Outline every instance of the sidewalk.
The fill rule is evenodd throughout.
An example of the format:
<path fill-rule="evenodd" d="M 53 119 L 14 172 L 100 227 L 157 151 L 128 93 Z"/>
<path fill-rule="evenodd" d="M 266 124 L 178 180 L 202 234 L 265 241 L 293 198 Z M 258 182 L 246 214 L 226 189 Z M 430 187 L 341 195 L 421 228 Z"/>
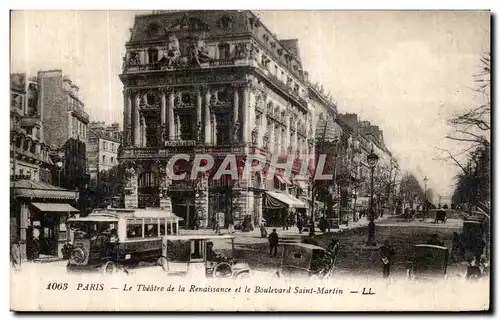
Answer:
<path fill-rule="evenodd" d="M 300 235 L 296 226 L 292 226 L 287 230 L 285 230 L 281 227 L 266 227 L 268 234 L 272 232 L 275 228 L 281 239 L 282 238 L 287 239 L 293 239 L 297 238 L 306 237 L 309 235 L 309 231 L 303 231 Z M 337 229 L 330 229 L 330 233 L 338 233 L 347 230 L 349 230 L 367 226 L 369 222 L 366 217 L 362 217 L 356 222 L 351 222 L 347 225 L 342 225 Z M 267 239 L 261 238 L 260 228 L 256 227 L 254 230 L 247 232 L 243 232 L 240 230 L 235 230 L 234 235 L 237 237 L 241 237 L 258 238 L 267 241 Z M 179 234 L 192 235 L 197 235 L 201 234 L 216 235 L 214 230 L 210 229 L 189 230 L 185 229 L 181 229 Z M 391 218 L 393 216 L 384 216 L 383 218 L 375 221 L 375 223 L 382 222 Z M 317 226 L 315 229 L 315 235 L 318 236 L 323 234 Z M 228 229 L 221 229 L 220 232 L 222 234 L 228 234 Z"/>

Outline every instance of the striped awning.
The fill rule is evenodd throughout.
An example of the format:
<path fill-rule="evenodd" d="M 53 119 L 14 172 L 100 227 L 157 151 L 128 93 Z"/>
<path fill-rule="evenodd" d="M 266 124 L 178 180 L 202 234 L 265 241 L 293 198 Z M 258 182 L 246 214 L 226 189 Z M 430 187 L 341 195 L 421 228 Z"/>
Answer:
<path fill-rule="evenodd" d="M 55 186 L 48 184 L 31 180 L 14 180 L 10 182 L 10 186 L 13 190 L 13 196 L 17 197 L 21 197 L 35 199 L 47 199 L 70 200 L 77 200 L 79 197 L 79 193 L 76 191 L 68 190 L 59 188 Z"/>
<path fill-rule="evenodd" d="M 58 212 L 63 213 L 78 212 L 80 211 L 76 209 L 70 205 L 65 203 L 33 203 L 31 204 L 40 210 L 40 211 L 45 212 Z"/>
<path fill-rule="evenodd" d="M 266 194 L 272 198 L 282 203 L 291 208 L 307 208 L 307 205 L 302 201 L 287 193 L 284 193 L 267 191 Z"/>

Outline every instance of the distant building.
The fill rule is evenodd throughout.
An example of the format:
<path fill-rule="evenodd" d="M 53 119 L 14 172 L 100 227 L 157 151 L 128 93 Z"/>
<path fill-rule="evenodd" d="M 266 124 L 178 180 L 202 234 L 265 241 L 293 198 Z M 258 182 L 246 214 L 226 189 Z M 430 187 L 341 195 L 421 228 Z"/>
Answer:
<path fill-rule="evenodd" d="M 10 171 L 11 175 L 10 186 L 10 231 L 11 241 L 19 240 L 22 260 L 38 259 L 28 249 L 32 248 L 33 235 L 36 229 L 39 233 L 40 246 L 39 254 L 54 256 L 62 256 L 61 249 L 67 238 L 65 220 L 68 214 L 77 211 L 73 206 L 79 198 L 79 192 L 66 190 L 55 186 L 59 181 L 53 182 L 52 172 L 57 172 L 54 162 L 50 158 L 50 149 L 44 140 L 44 125 L 41 119 L 41 110 L 38 104 L 38 85 L 36 79 L 27 79 L 25 74 L 11 74 L 10 129 Z"/>
<path fill-rule="evenodd" d="M 25 74 L 12 74 L 11 79 L 10 100 L 11 145 L 10 171 L 11 175 L 18 175 L 30 177 L 31 180 L 51 183 L 51 179 L 50 168 L 54 165 L 49 156 L 49 146 L 44 142 L 42 121 L 38 116 L 36 109 L 36 82 L 31 80 L 27 81 Z"/>
<path fill-rule="evenodd" d="M 72 189 L 77 188 L 81 190 L 84 188 L 87 182 L 86 163 L 86 146 L 89 120 L 89 116 L 84 110 L 84 105 L 80 96 L 79 87 L 73 83 L 70 79 L 63 75 L 62 70 L 47 70 L 38 72 L 38 86 L 39 90 L 38 101 L 38 112 L 43 122 L 45 130 L 44 133 L 46 142 L 52 146 L 57 152 L 52 155 L 53 160 L 58 163 L 62 163 L 61 171 L 57 173 L 58 177 L 61 181 L 62 186 Z"/>
<path fill-rule="evenodd" d="M 91 180 L 97 180 L 98 172 L 106 171 L 118 165 L 118 152 L 121 142 L 121 132 L 117 123 L 113 124 L 110 126 L 106 126 L 104 122 L 93 122 L 89 124 L 89 129 L 87 147 L 87 163 L 89 175 Z"/>

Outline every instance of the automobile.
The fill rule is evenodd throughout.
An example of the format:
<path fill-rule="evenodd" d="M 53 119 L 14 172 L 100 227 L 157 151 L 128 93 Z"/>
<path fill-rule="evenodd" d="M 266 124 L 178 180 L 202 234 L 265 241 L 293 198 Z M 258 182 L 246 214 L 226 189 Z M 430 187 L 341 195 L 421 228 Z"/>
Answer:
<path fill-rule="evenodd" d="M 277 275 L 287 277 L 310 277 L 325 278 L 331 276 L 334 270 L 337 251 L 329 251 L 319 246 L 306 243 L 283 243 L 283 255 L 280 268 L 277 272 Z"/>
<path fill-rule="evenodd" d="M 407 278 L 411 280 L 418 280 L 446 278 L 447 271 L 449 260 L 449 250 L 447 247 L 428 244 L 418 244 L 414 246 L 414 254 L 412 264 L 407 270 Z"/>
<path fill-rule="evenodd" d="M 240 262 L 234 259 L 234 235 L 210 235 L 196 234 L 192 235 L 170 235 L 163 237 L 162 254 L 157 264 L 161 266 L 164 272 L 171 276 L 202 276 L 220 278 L 233 278 L 237 279 L 249 277 L 251 271 L 249 265 L 244 262 Z M 216 243 L 224 245 L 229 241 L 231 242 L 231 257 L 227 257 L 221 253 L 217 253 L 214 249 Z"/>
<path fill-rule="evenodd" d="M 114 273 L 120 270 L 127 271 L 127 268 L 137 267 L 141 262 L 155 264 L 162 253 L 162 237 L 168 235 L 177 235 L 179 223 L 182 219 L 167 211 L 159 209 L 97 209 L 87 216 L 70 218 L 66 221 L 70 231 L 70 242 L 64 245 L 64 250 L 68 259 L 67 272 L 84 271 L 100 271 L 106 274 Z"/>

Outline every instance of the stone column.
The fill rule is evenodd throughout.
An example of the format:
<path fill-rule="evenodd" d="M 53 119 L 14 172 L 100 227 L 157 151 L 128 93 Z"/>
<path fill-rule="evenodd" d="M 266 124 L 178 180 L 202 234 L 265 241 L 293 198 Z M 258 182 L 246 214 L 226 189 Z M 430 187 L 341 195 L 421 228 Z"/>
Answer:
<path fill-rule="evenodd" d="M 295 151 L 299 150 L 298 141 L 298 127 L 299 123 L 297 119 L 295 122 L 295 127 L 296 131 L 295 129 L 294 142 L 294 151 Z"/>
<path fill-rule="evenodd" d="M 273 154 L 276 150 L 276 130 L 274 121 L 271 120 L 270 127 L 271 131 L 270 132 L 269 147 L 270 147 L 269 149 Z"/>
<path fill-rule="evenodd" d="M 249 131 L 251 130 L 249 125 L 249 107 L 250 109 L 249 102 L 249 88 L 245 87 L 243 90 L 243 97 L 242 116 L 242 120 L 243 124 L 242 129 L 243 133 L 242 139 L 244 143 L 246 143 L 250 142 L 249 137 Z"/>
<path fill-rule="evenodd" d="M 276 129 L 277 133 L 276 138 L 276 142 L 277 146 L 276 151 L 278 154 L 278 155 L 282 156 L 283 153 L 282 152 L 283 147 L 282 140 L 282 126 L 279 124 L 277 124 Z"/>
<path fill-rule="evenodd" d="M 141 64 L 145 64 L 149 63 L 147 61 L 147 56 L 145 51 L 144 50 L 140 50 L 142 51 L 139 51 L 140 62 Z"/>
<path fill-rule="evenodd" d="M 162 90 L 161 93 L 161 126 L 162 130 L 164 130 L 166 129 L 167 119 L 167 109 L 166 94 L 164 90 Z"/>
<path fill-rule="evenodd" d="M 126 127 L 126 131 L 124 136 L 124 140 L 125 146 L 129 146 L 132 145 L 132 138 L 131 140 L 132 132 L 132 98 L 130 93 L 129 91 L 126 95 L 125 117 L 125 119 L 124 130 Z"/>
<path fill-rule="evenodd" d="M 198 217 L 200 221 L 200 227 L 203 228 L 209 227 L 209 220 L 208 216 L 209 204 L 208 178 L 207 176 L 202 176 L 199 186 L 200 188 L 195 195 L 195 210 Z"/>
<path fill-rule="evenodd" d="M 176 125 L 176 139 L 174 140 L 181 140 L 181 127 L 180 118 L 179 114 L 177 114 L 175 119 Z"/>
<path fill-rule="evenodd" d="M 175 124 L 174 113 L 174 104 L 175 100 L 174 93 L 172 90 L 169 95 L 168 103 L 167 107 L 168 125 L 168 140 L 173 140 L 175 135 L 175 127 L 174 122 Z"/>
<path fill-rule="evenodd" d="M 284 147 L 286 152 L 288 153 L 288 147 L 289 147 L 291 143 L 291 139 L 290 122 L 290 114 L 286 115 L 286 122 L 285 145 Z"/>
<path fill-rule="evenodd" d="M 207 90 L 205 96 L 205 101 L 204 120 L 205 145 L 209 145 L 211 140 L 211 134 L 210 127 L 211 123 L 210 114 L 210 93 L 208 89 Z"/>
<path fill-rule="evenodd" d="M 262 114 L 261 119 L 261 121 L 258 140 L 258 146 L 262 148 L 263 146 L 263 139 L 267 131 L 267 116 L 266 114 Z"/>
<path fill-rule="evenodd" d="M 136 170 L 133 168 L 128 168 L 127 171 L 126 185 L 124 189 L 125 193 L 124 198 L 125 208 L 137 208 L 138 204 L 138 190 L 137 192 L 138 184 L 138 176 Z"/>
<path fill-rule="evenodd" d="M 216 115 L 217 114 L 213 113 L 211 115 L 211 129 L 212 139 L 211 141 L 213 145 L 217 145 L 217 122 Z"/>
<path fill-rule="evenodd" d="M 233 125 L 235 125 L 238 123 L 239 119 L 239 97 L 238 88 L 236 87 L 234 88 L 233 103 Z"/>
<path fill-rule="evenodd" d="M 141 115 L 141 145 L 142 147 L 146 147 L 146 139 L 147 127 L 144 115 Z"/>
<path fill-rule="evenodd" d="M 202 99 L 201 90 L 199 89 L 197 90 L 196 105 L 196 124 L 195 128 L 198 128 L 198 124 L 202 122 Z"/>
<path fill-rule="evenodd" d="M 258 192 L 254 192 L 254 213 L 253 217 L 254 219 L 254 223 L 256 227 L 260 225 L 260 222 L 262 222 L 263 216 L 263 209 L 262 202 L 263 196 L 262 198 L 262 193 Z"/>
<path fill-rule="evenodd" d="M 309 152 L 309 118 L 309 114 L 306 114 L 305 117 L 305 152 L 307 155 Z"/>
<path fill-rule="evenodd" d="M 252 223 L 254 223 L 254 192 L 247 189 L 245 189 L 240 192 L 240 195 L 233 200 L 233 206 L 238 209 L 233 213 L 233 220 L 243 220 L 245 216 L 250 215 L 252 218 Z"/>
<path fill-rule="evenodd" d="M 136 94 L 135 100 L 134 113 L 134 146 L 140 146 L 141 135 L 140 116 L 139 108 L 140 104 L 140 94 Z"/>

